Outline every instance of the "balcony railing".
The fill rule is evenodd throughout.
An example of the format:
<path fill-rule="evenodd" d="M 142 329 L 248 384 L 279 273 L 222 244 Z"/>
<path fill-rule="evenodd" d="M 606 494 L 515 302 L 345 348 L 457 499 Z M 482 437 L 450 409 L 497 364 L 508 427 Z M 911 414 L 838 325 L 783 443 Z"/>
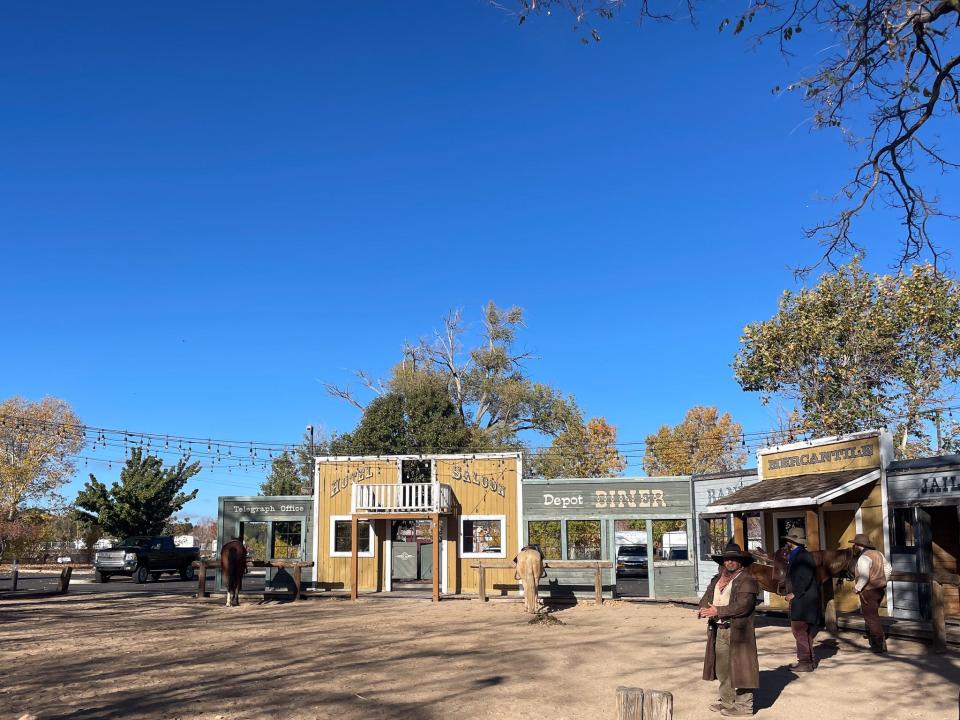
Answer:
<path fill-rule="evenodd" d="M 453 498 L 451 486 L 437 482 L 427 483 L 378 484 L 352 484 L 352 513 L 451 513 Z"/>

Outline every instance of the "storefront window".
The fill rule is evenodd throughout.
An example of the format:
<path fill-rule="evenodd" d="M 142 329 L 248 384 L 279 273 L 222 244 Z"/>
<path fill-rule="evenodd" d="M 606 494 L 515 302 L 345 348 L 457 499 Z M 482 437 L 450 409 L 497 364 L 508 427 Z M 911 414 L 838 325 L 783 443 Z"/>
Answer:
<path fill-rule="evenodd" d="M 776 518 L 775 524 L 777 532 L 776 543 L 776 547 L 781 547 L 786 543 L 782 538 L 786 536 L 791 529 L 798 528 L 805 531 L 805 520 L 804 516 L 794 516 L 790 517 L 780 517 Z"/>
<path fill-rule="evenodd" d="M 347 518 L 340 519 L 332 518 L 333 526 L 332 555 L 351 555 L 351 520 Z M 372 527 L 370 521 L 361 519 L 358 523 L 358 555 L 372 555 Z"/>
<path fill-rule="evenodd" d="M 274 521 L 272 526 L 273 536 L 273 546 L 272 557 L 278 559 L 299 559 L 301 555 L 302 535 L 302 521 Z"/>
<path fill-rule="evenodd" d="M 529 543 L 538 545 L 545 558 L 549 560 L 561 560 L 561 520 L 548 520 L 546 521 L 529 521 L 528 526 Z"/>
<path fill-rule="evenodd" d="M 701 559 L 708 560 L 714 555 L 721 555 L 732 535 L 732 531 L 727 516 L 717 518 L 710 518 L 701 520 L 702 543 L 701 552 Z"/>
<path fill-rule="evenodd" d="M 676 519 L 678 520 L 653 520 L 654 565 L 689 559 L 687 524 L 686 520 Z"/>
<path fill-rule="evenodd" d="M 914 519 L 914 508 L 897 508 L 893 510 L 894 540 L 894 545 L 898 547 L 915 547 Z"/>
<path fill-rule="evenodd" d="M 260 561 L 268 560 L 267 545 L 267 529 L 268 523 L 265 521 L 245 521 L 241 523 L 240 535 L 244 543 L 247 548 L 250 559 Z"/>
<path fill-rule="evenodd" d="M 502 541 L 505 518 L 501 517 L 461 517 L 461 556 L 468 557 L 482 555 L 491 555 L 503 557 L 505 552 Z"/>
<path fill-rule="evenodd" d="M 601 524 L 599 520 L 568 520 L 566 524 L 567 540 L 567 555 L 569 560 L 601 560 Z"/>

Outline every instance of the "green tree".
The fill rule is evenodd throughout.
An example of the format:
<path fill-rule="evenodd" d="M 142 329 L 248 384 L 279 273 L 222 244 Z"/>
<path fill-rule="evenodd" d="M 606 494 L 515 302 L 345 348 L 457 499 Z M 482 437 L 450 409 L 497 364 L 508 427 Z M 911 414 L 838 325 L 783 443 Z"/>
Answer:
<path fill-rule="evenodd" d="M 733 366 L 735 375 L 743 390 L 759 392 L 764 403 L 776 395 L 795 403 L 802 429 L 820 435 L 833 435 L 892 424 L 897 432 L 900 455 L 912 456 L 928 445 L 929 408 L 943 403 L 950 395 L 960 370 L 960 286 L 929 264 L 914 266 L 910 272 L 892 276 L 868 274 L 857 259 L 833 273 L 825 274 L 814 288 L 783 294 L 775 317 L 746 326 Z"/>
<path fill-rule="evenodd" d="M 187 493 L 181 492 L 188 480 L 200 471 L 200 462 L 188 463 L 189 458 L 183 458 L 172 467 L 164 468 L 162 459 L 152 455 L 144 456 L 141 449 L 133 447 L 118 480 L 109 489 L 92 474 L 83 489 L 78 493 L 75 504 L 82 519 L 100 525 L 106 534 L 119 538 L 135 535 L 157 535 L 163 530 L 169 518 L 197 495 L 197 490 Z"/>
<path fill-rule="evenodd" d="M 290 452 L 285 451 L 272 460 L 270 473 L 260 487 L 260 495 L 301 495 L 306 488 L 309 492 L 310 485 L 301 474 L 300 467 Z"/>
<path fill-rule="evenodd" d="M 686 475 L 728 471 L 740 469 L 748 456 L 742 445 L 742 427 L 727 413 L 720 415 L 716 407 L 696 406 L 687 411 L 683 421 L 675 426 L 662 425 L 657 432 L 646 437 L 643 464 L 645 472 L 651 476 Z"/>
<path fill-rule="evenodd" d="M 397 383 L 398 388 L 376 398 L 368 404 L 358 425 L 353 432 L 335 438 L 330 442 L 334 454 L 418 454 L 467 451 L 473 446 L 473 433 L 466 427 L 451 400 L 443 379 L 422 372 L 415 379 L 407 377 L 403 383 Z"/>
<path fill-rule="evenodd" d="M 500 309 L 491 301 L 484 309 L 483 330 L 474 347 L 468 351 L 464 346 L 465 325 L 460 311 L 451 311 L 444 320 L 443 330 L 403 349 L 403 359 L 393 370 L 391 379 L 385 382 L 373 380 L 367 372 L 356 373 L 377 397 L 370 405 L 393 392 L 406 399 L 418 394 L 422 385 L 431 389 L 424 392 L 425 406 L 433 411 L 442 411 L 436 421 L 439 425 L 431 431 L 425 416 L 420 419 L 415 437 L 443 436 L 445 444 L 452 446 L 472 445 L 479 449 L 504 449 L 522 447 L 521 434 L 531 431 L 555 438 L 573 424 L 583 424 L 582 415 L 573 398 L 529 377 L 527 366 L 533 355 L 516 350 L 517 334 L 523 323 L 523 311 L 519 308 Z M 395 399 L 380 404 L 371 411 L 384 418 L 374 433 L 352 439 L 362 447 L 404 447 L 405 431 L 395 419 L 409 413 L 406 404 Z M 328 392 L 366 411 L 349 388 L 328 384 Z M 432 397 L 441 388 L 459 417 L 459 425 L 454 425 L 448 416 L 447 406 Z M 469 439 L 450 444 L 449 434 L 461 426 L 470 430 Z"/>
<path fill-rule="evenodd" d="M 823 259 L 833 262 L 838 255 L 862 252 L 850 229 L 856 215 L 876 204 L 886 204 L 899 214 L 902 231 L 899 259 L 901 268 L 925 255 L 939 255 L 931 231 L 931 218 L 948 216 L 940 208 L 938 194 L 917 184 L 916 166 L 931 164 L 944 173 L 960 167 L 939 140 L 957 132 L 948 125 L 960 115 L 960 55 L 957 44 L 960 25 L 960 3 L 956 0 L 905 2 L 898 0 L 834 2 L 830 0 L 788 0 L 784 2 L 749 2 L 734 16 L 712 15 L 715 4 L 692 0 L 679 4 L 671 0 L 502 0 L 490 4 L 514 14 L 519 24 L 557 12 L 568 12 L 583 43 L 600 42 L 600 24 L 623 12 L 637 20 L 668 21 L 673 13 L 692 20 L 701 14 L 717 19 L 720 31 L 753 34 L 753 44 L 771 40 L 786 59 L 801 53 L 803 73 L 795 81 L 772 90 L 798 93 L 809 110 L 812 128 L 838 131 L 843 139 L 862 151 L 849 181 L 832 198 L 843 205 L 835 217 L 806 230 L 807 237 L 816 238 L 824 249 Z M 813 44 L 800 41 L 808 36 L 817 38 Z"/>
<path fill-rule="evenodd" d="M 617 450 L 616 443 L 617 434 L 616 427 L 607 423 L 603 417 L 593 418 L 585 425 L 581 423 L 572 424 L 555 438 L 550 447 L 533 454 L 528 464 L 530 475 L 547 478 L 568 477 L 611 477 L 621 474 L 627 465 L 626 458 Z"/>

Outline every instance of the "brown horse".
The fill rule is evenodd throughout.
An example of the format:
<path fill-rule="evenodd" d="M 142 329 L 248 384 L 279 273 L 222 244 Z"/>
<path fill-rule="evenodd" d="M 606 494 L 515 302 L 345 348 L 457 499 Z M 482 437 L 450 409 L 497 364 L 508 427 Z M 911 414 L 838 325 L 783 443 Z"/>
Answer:
<path fill-rule="evenodd" d="M 223 545 L 220 554 L 220 562 L 221 570 L 227 589 L 226 607 L 239 606 L 239 593 L 242 588 L 242 579 L 247 570 L 247 552 L 242 540 L 235 538 Z"/>
<path fill-rule="evenodd" d="M 835 580 L 837 589 L 843 579 L 853 579 L 857 558 L 852 549 L 837 549 L 809 551 L 815 562 L 817 579 L 821 586 L 821 597 L 822 613 L 828 602 L 834 595 L 834 588 L 829 581 Z M 786 582 L 787 578 L 787 557 L 790 550 L 784 546 L 771 557 L 765 552 L 756 550 L 750 551 L 756 561 L 748 566 L 749 573 L 755 578 L 762 589 L 782 596 L 788 593 Z"/>

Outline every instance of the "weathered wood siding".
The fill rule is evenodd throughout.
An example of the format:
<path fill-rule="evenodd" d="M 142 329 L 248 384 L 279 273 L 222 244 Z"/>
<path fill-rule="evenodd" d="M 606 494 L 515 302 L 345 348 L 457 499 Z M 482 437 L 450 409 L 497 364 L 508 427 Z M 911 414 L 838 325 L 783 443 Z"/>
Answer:
<path fill-rule="evenodd" d="M 516 457 L 486 458 L 465 457 L 454 459 L 436 459 L 435 464 L 435 479 L 439 482 L 451 486 L 458 509 L 457 515 L 448 520 L 447 535 L 448 592 L 477 593 L 477 571 L 469 567 L 479 559 L 459 557 L 461 518 L 475 516 L 503 516 L 502 558 L 491 555 L 490 560 L 512 560 L 519 551 L 518 536 L 518 463 Z M 519 589 L 512 570 L 492 570 L 486 573 L 487 593 L 493 596 Z"/>
<path fill-rule="evenodd" d="M 697 554 L 697 594 L 703 594 L 718 569 L 718 565 L 711 559 L 710 542 L 706 532 L 706 521 L 699 519 L 702 513 L 709 513 L 708 505 L 742 488 L 760 481 L 755 469 L 736 476 L 706 479 L 693 478 L 693 490 L 694 504 L 693 513 L 695 520 L 695 546 Z M 732 533 L 732 516 L 727 515 L 728 523 Z"/>
<path fill-rule="evenodd" d="M 319 482 L 318 503 L 318 527 L 319 549 L 317 581 L 318 587 L 329 589 L 349 589 L 351 580 L 350 557 L 331 557 L 331 517 L 338 516 L 349 517 L 351 512 L 351 486 L 356 483 L 391 484 L 400 482 L 399 466 L 395 460 L 366 460 L 362 461 L 334 461 L 318 463 Z M 373 557 L 360 557 L 358 585 L 359 590 L 382 590 L 384 578 L 384 543 L 386 532 L 386 521 L 375 521 L 374 527 Z"/>

